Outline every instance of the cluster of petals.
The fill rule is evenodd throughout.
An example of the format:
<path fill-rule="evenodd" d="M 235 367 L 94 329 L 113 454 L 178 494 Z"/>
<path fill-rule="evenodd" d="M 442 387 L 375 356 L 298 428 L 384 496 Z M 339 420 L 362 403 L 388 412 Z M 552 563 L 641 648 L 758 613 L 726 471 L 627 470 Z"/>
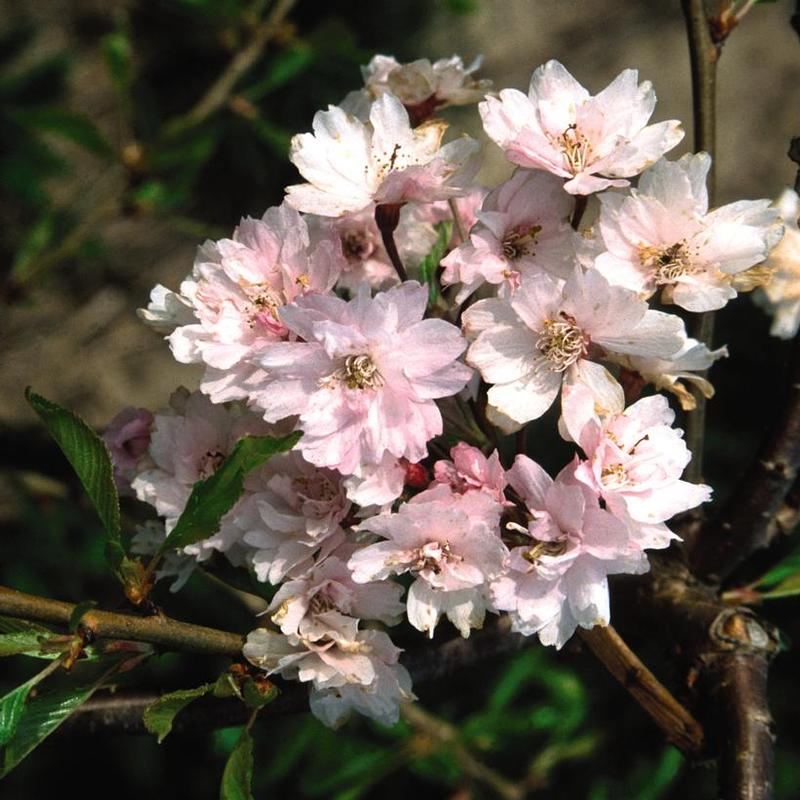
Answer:
<path fill-rule="evenodd" d="M 442 280 L 445 285 L 461 283 L 455 302 L 461 302 L 485 282 L 497 285 L 517 286 L 522 276 L 549 273 L 561 278 L 568 277 L 575 262 L 575 234 L 568 223 L 574 202 L 564 191 L 560 180 L 546 173 L 519 169 L 511 178 L 489 194 L 477 215 L 478 223 L 472 228 L 468 241 L 450 252 L 442 262 L 444 269 Z"/>
<path fill-rule="evenodd" d="M 788 188 L 782 192 L 775 205 L 784 223 L 785 235 L 764 264 L 764 269 L 770 273 L 770 279 L 756 296 L 757 301 L 774 317 L 770 331 L 771 335 L 784 339 L 792 339 L 800 328 L 800 229 L 797 224 L 800 213 L 800 198 L 794 189 Z"/>
<path fill-rule="evenodd" d="M 383 580 L 392 575 L 409 573 L 415 578 L 407 593 L 407 617 L 412 626 L 432 637 L 440 617 L 444 614 L 465 638 L 471 630 L 482 626 L 487 607 L 489 582 L 501 573 L 507 549 L 500 538 L 499 523 L 502 507 L 490 494 L 478 491 L 455 494 L 446 484 L 438 484 L 402 505 L 398 513 L 378 515 L 362 522 L 359 528 L 382 536 L 383 540 L 359 549 L 348 562 L 356 582 Z"/>
<path fill-rule="evenodd" d="M 561 647 L 571 636 L 578 625 L 585 628 L 608 624 L 610 619 L 608 575 L 623 573 L 640 573 L 647 570 L 646 557 L 624 522 L 600 506 L 598 494 L 574 478 L 571 468 L 564 470 L 554 481 L 539 465 L 526 456 L 518 455 L 508 474 L 509 483 L 524 502 L 530 519 L 527 525 L 513 524 L 525 541 L 511 550 L 507 571 L 492 584 L 492 600 L 497 608 L 509 612 L 513 629 L 525 635 L 537 634 L 543 644 Z"/>
<path fill-rule="evenodd" d="M 355 711 L 394 725 L 402 703 L 413 698 L 409 674 L 385 629 L 404 621 L 431 639 L 444 617 L 464 638 L 483 625 L 487 613 L 508 613 L 514 630 L 560 648 L 576 630 L 610 623 L 609 576 L 647 571 L 647 550 L 670 545 L 669 519 L 710 499 L 711 489 L 682 479 L 691 456 L 665 395 L 639 397 L 646 384 L 675 396 L 686 411 L 714 391 L 703 372 L 726 353 L 688 337 L 681 317 L 648 307 L 653 296 L 691 311 L 713 310 L 774 274 L 761 299 L 775 313 L 774 334 L 792 336 L 800 324 L 800 199 L 785 194 L 774 209 L 764 201 L 742 201 L 709 211 L 706 179 L 711 159 L 701 152 L 670 163 L 662 158 L 684 136 L 677 121 L 649 124 L 656 103 L 653 88 L 628 69 L 593 97 L 555 60 L 534 71 L 528 95 L 509 88 L 479 103 L 485 131 L 517 169 L 492 192 L 475 184 L 477 143 L 467 136 L 442 144 L 447 125 L 433 116 L 440 107 L 478 102 L 489 88 L 459 57 L 405 64 L 378 55 L 363 70 L 364 88 L 314 116 L 313 131 L 293 138 L 290 157 L 306 182 L 288 187 L 285 202 L 258 219 L 244 218 L 230 238 L 204 244 L 178 293 L 157 285 L 141 317 L 167 338 L 176 361 L 204 367 L 199 392 L 176 391 L 167 413 L 126 408 L 104 433 L 119 485 L 154 507 L 161 520 L 140 527 L 133 552 L 152 553 L 174 527 L 197 481 L 210 477 L 243 436 L 302 433 L 293 451 L 273 457 L 247 475 L 242 494 L 211 537 L 165 556 L 157 574 L 184 581 L 200 561 L 212 572 L 222 557 L 275 588 L 262 625 L 247 636 L 244 657 L 268 673 L 309 685 L 311 712 L 334 728 Z M 579 451 L 554 479 L 524 453 L 506 470 L 480 428 L 488 421 L 507 434 L 544 415 L 561 395 L 559 433 Z M 600 191 L 596 225 L 578 231 L 587 195 Z M 777 250 L 782 214 L 788 233 Z"/>
<path fill-rule="evenodd" d="M 299 134 L 292 139 L 291 160 L 308 183 L 287 187 L 287 203 L 301 211 L 331 217 L 361 211 L 372 204 L 397 205 L 412 201 L 428 202 L 447 199 L 466 193 L 477 169 L 477 142 L 466 136 L 442 145 L 446 124 L 434 119 L 412 129 L 408 113 L 401 102 L 390 93 L 384 93 L 371 106 L 367 123 L 334 106 L 315 114 L 312 133 Z"/>
<path fill-rule="evenodd" d="M 662 298 L 695 313 L 719 309 L 737 294 L 737 276 L 763 262 L 781 238 L 782 230 L 777 210 L 769 207 L 769 200 L 740 201 L 709 211 L 706 178 L 712 162 L 707 153 L 686 154 L 676 162 L 661 160 L 642 175 L 636 188 L 628 195 L 611 192 L 600 195 L 601 210 L 598 226 L 606 251 L 596 259 L 595 266 L 612 284 L 623 286 L 648 298 L 660 290 Z"/>
<path fill-rule="evenodd" d="M 371 297 L 367 287 L 349 302 L 334 296 L 307 295 L 281 311 L 282 321 L 299 340 L 275 345 L 258 362 L 270 376 L 254 399 L 270 422 L 297 415 L 303 435 L 298 446 L 306 459 L 317 466 L 334 467 L 349 476 L 365 465 L 381 465 L 387 455 L 416 462 L 427 455 L 426 442 L 442 432 L 442 417 L 434 399 L 459 393 L 469 379 L 472 371 L 458 360 L 467 345 L 457 327 L 441 319 L 423 319 L 428 298 L 427 288 L 409 281 Z"/>
<path fill-rule="evenodd" d="M 679 123 L 673 120 L 647 126 L 657 99 L 649 81 L 639 84 L 637 70 L 624 70 L 613 82 L 597 95 L 591 96 L 558 61 L 552 60 L 533 72 L 528 95 L 514 89 L 503 89 L 497 98 L 488 96 L 479 106 L 485 131 L 503 150 L 508 160 L 520 166 L 546 171 L 565 179 L 564 190 L 570 194 L 586 195 L 612 187 L 628 186 L 628 178 L 640 173 L 679 143 L 684 135 Z"/>
<path fill-rule="evenodd" d="M 244 218 L 231 238 L 206 242 L 198 251 L 192 274 L 182 282 L 179 295 L 174 298 L 160 289 L 143 315 L 160 326 L 165 326 L 169 307 L 178 308 L 183 316 L 168 337 L 174 358 L 183 363 L 202 363 L 207 367 L 201 387 L 215 402 L 247 398 L 247 383 L 259 373 L 251 360 L 272 344 L 286 339 L 289 333 L 281 318 L 280 309 L 308 293 L 327 293 L 333 288 L 345 264 L 339 238 L 330 226 L 315 225 L 313 241 L 307 223 L 296 211 L 284 204 L 267 210 L 261 219 Z M 185 313 L 189 308 L 193 317 L 186 323 Z"/>
<path fill-rule="evenodd" d="M 509 296 L 478 301 L 463 314 L 464 330 L 473 341 L 467 355 L 467 362 L 477 368 L 486 382 L 492 385 L 488 393 L 490 418 L 504 430 L 511 431 L 544 414 L 558 396 L 562 383 L 583 383 L 590 387 L 601 406 L 609 407 L 620 390 L 616 381 L 598 361 L 616 354 L 668 358 L 680 349 L 685 339 L 684 324 L 678 317 L 650 309 L 634 292 L 610 284 L 595 269 L 585 272 L 577 268 L 568 281 L 562 282 L 545 274 L 525 281 Z"/>
<path fill-rule="evenodd" d="M 375 55 L 368 65 L 362 67 L 363 89 L 350 93 L 341 104 L 347 111 L 361 117 L 367 117 L 370 103 L 387 92 L 393 95 L 406 107 L 413 122 L 424 121 L 442 107 L 477 103 L 491 87 L 491 81 L 475 78 L 474 74 L 480 68 L 482 59 L 477 57 L 468 67 L 458 55 L 433 61 L 421 59 L 401 65 L 393 56 Z"/>

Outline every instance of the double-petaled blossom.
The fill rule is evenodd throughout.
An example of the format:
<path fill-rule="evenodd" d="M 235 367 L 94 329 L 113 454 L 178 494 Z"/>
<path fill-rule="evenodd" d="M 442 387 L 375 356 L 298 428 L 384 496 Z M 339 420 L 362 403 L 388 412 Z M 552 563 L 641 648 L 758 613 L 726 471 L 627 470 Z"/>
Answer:
<path fill-rule="evenodd" d="M 264 411 L 265 418 L 272 421 L 299 414 L 303 435 L 298 446 L 305 458 L 316 465 L 332 467 L 350 476 L 366 466 L 385 464 L 386 454 L 416 462 L 426 456 L 426 442 L 442 432 L 442 419 L 434 399 L 458 393 L 467 383 L 472 371 L 457 360 L 467 345 L 457 327 L 441 319 L 423 319 L 428 297 L 427 289 L 414 282 L 406 282 L 371 298 L 366 290 L 348 302 L 333 296 L 307 296 L 282 309 L 281 318 L 291 333 L 303 340 L 272 346 L 259 362 L 270 377 L 252 398 Z"/>
<path fill-rule="evenodd" d="M 393 56 L 375 55 L 368 65 L 361 68 L 364 84 L 364 89 L 350 93 L 342 104 L 349 112 L 366 117 L 371 102 L 386 93 L 391 93 L 405 106 L 413 122 L 417 124 L 431 117 L 439 107 L 465 105 L 478 102 L 491 87 L 491 81 L 476 79 L 473 75 L 481 67 L 482 58 L 477 58 L 467 67 L 459 56 L 436 60 L 421 59 L 405 64 L 399 63 Z"/>
<path fill-rule="evenodd" d="M 397 513 L 377 515 L 362 522 L 359 528 L 382 536 L 384 540 L 355 551 L 348 564 L 353 573 L 353 580 L 360 583 L 385 579 L 392 575 L 410 573 L 415 579 L 408 590 L 407 615 L 411 625 L 432 637 L 440 618 L 444 613 L 464 637 L 468 637 L 471 629 L 481 627 L 488 606 L 488 583 L 501 573 L 507 552 L 500 538 L 499 523 L 502 506 L 488 494 L 480 491 L 457 494 L 444 485 L 437 485 L 401 506 Z"/>
<path fill-rule="evenodd" d="M 171 410 L 154 416 L 146 466 L 131 482 L 138 499 L 154 506 L 159 516 L 164 517 L 167 534 L 171 531 L 184 508 L 195 483 L 212 475 L 242 437 L 249 434 L 262 435 L 270 434 L 274 430 L 255 414 L 235 404 L 214 404 L 200 392 L 189 393 L 185 390 L 177 390 L 170 399 Z M 240 532 L 232 521 L 236 508 L 222 518 L 218 532 L 209 538 L 185 548 L 184 552 L 203 560 L 215 550 L 226 552 L 234 545 L 240 546 Z"/>
<path fill-rule="evenodd" d="M 454 493 L 461 494 L 476 491 L 485 492 L 501 504 L 507 504 L 504 491 L 508 481 L 496 450 L 488 457 L 478 448 L 459 441 L 450 451 L 450 460 L 439 460 L 434 465 L 434 482 L 449 486 Z"/>
<path fill-rule="evenodd" d="M 492 600 L 498 609 L 508 611 L 514 630 L 527 635 L 538 634 L 542 643 L 560 648 L 570 637 L 578 626 L 585 628 L 609 624 L 610 614 L 607 575 L 622 573 L 640 573 L 647 570 L 646 557 L 625 523 L 600 506 L 597 493 L 574 479 L 570 470 L 564 470 L 554 482 L 539 465 L 524 455 L 518 455 L 508 474 L 509 483 L 525 504 L 530 521 L 527 528 L 512 522 L 513 529 L 524 538 L 524 543 L 511 550 L 506 572 L 492 584 Z"/>
<path fill-rule="evenodd" d="M 787 187 L 775 203 L 785 226 L 785 233 L 782 240 L 772 252 L 763 267 L 771 273 L 771 278 L 756 295 L 756 300 L 774 318 L 770 331 L 771 335 L 784 339 L 791 339 L 796 335 L 800 326 L 800 229 L 797 224 L 800 213 L 800 196 L 792 189 Z"/>
<path fill-rule="evenodd" d="M 120 412 L 109 422 L 102 437 L 110 453 L 114 470 L 114 479 L 119 491 L 125 494 L 131 494 L 131 482 L 135 476 L 142 457 L 146 455 L 150 443 L 151 429 L 154 418 L 152 413 L 147 409 L 127 407 Z"/>
<path fill-rule="evenodd" d="M 672 427 L 675 415 L 663 394 L 646 397 L 625 408 L 621 404 L 601 416 L 598 412 L 592 394 L 584 387 L 577 385 L 565 388 L 562 400 L 562 419 L 568 436 L 579 445 L 586 457 L 586 461 L 577 461 L 573 472 L 575 479 L 585 484 L 602 498 L 609 510 L 621 519 L 634 521 L 638 541 L 645 547 L 667 547 L 672 536 L 663 523 L 675 515 L 693 508 L 710 499 L 711 487 L 680 480 L 684 469 L 692 457 L 683 439 L 683 431 Z"/>
<path fill-rule="evenodd" d="M 261 629 L 251 631 L 242 652 L 249 661 L 267 672 L 311 684 L 310 705 L 312 712 L 328 726 L 337 727 L 353 709 L 384 724 L 394 724 L 398 720 L 400 703 L 414 698 L 409 673 L 398 662 L 400 651 L 382 631 L 357 629 L 358 621 L 340 614 L 330 620 L 321 636 L 301 637 L 295 634 L 287 635 Z"/>
<path fill-rule="evenodd" d="M 488 195 L 477 215 L 478 221 L 470 233 L 469 240 L 451 252 L 442 260 L 444 284 L 463 283 L 455 300 L 461 302 L 485 281 L 497 285 L 517 286 L 522 275 L 534 276 L 546 272 L 561 278 L 568 278 L 575 260 L 576 235 L 568 223 L 574 205 L 559 179 L 542 172 L 519 170 L 510 179 Z"/>
<path fill-rule="evenodd" d="M 510 161 L 521 166 L 546 171 L 566 179 L 564 189 L 571 194 L 583 195 L 629 184 L 627 179 L 640 173 L 680 142 L 684 135 L 680 123 L 675 120 L 646 125 L 655 108 L 656 96 L 649 81 L 639 84 L 637 70 L 625 70 L 608 86 L 596 96 L 591 96 L 558 61 L 551 60 L 534 72 L 527 96 L 515 89 L 505 89 L 499 93 L 499 98 L 489 97 L 479 105 L 485 131 L 503 150 Z"/>
<path fill-rule="evenodd" d="M 601 406 L 610 407 L 613 398 L 620 392 L 618 384 L 598 361 L 619 354 L 667 358 L 678 351 L 685 339 L 683 322 L 675 316 L 652 310 L 631 291 L 610 285 L 598 272 L 577 269 L 565 284 L 545 274 L 523 282 L 510 297 L 480 300 L 463 314 L 465 333 L 474 340 L 468 351 L 467 362 L 478 369 L 486 382 L 492 385 L 488 393 L 490 418 L 507 431 L 513 431 L 523 424 L 544 414 L 556 398 L 563 382 L 589 385 Z"/>
<path fill-rule="evenodd" d="M 273 598 L 268 609 L 271 620 L 287 635 L 295 634 L 305 638 L 315 638 L 326 628 L 329 611 L 360 619 L 376 620 L 388 625 L 398 624 L 406 607 L 399 599 L 404 589 L 398 584 L 390 581 L 355 583 L 347 566 L 347 561 L 354 551 L 354 545 L 343 545 L 331 555 L 321 560 L 304 574 L 283 583 Z"/>
<path fill-rule="evenodd" d="M 184 363 L 203 363 L 207 368 L 200 388 L 216 402 L 247 398 L 247 383 L 258 371 L 251 360 L 272 344 L 286 339 L 290 334 L 281 319 L 281 309 L 293 300 L 311 293 L 327 293 L 332 289 L 344 265 L 339 239 L 330 227 L 317 226 L 312 240 L 305 221 L 295 210 L 284 205 L 268 209 L 261 219 L 244 218 L 231 238 L 206 243 L 199 249 L 192 274 L 181 283 L 180 296 L 192 308 L 195 319 L 189 324 L 178 325 L 168 337 L 174 357 Z"/>
<path fill-rule="evenodd" d="M 298 210 L 330 217 L 361 211 L 373 204 L 397 205 L 410 201 L 428 202 L 447 199 L 467 192 L 478 165 L 476 160 L 477 142 L 465 136 L 445 145 L 441 143 L 446 127 L 444 122 L 433 120 L 412 129 L 407 111 L 395 96 L 385 93 L 371 105 L 368 122 L 363 122 L 335 106 L 314 115 L 313 133 L 299 134 L 292 139 L 291 159 L 308 183 L 287 187 L 287 202 Z"/>
<path fill-rule="evenodd" d="M 342 542 L 344 535 L 341 525 L 351 508 L 339 473 L 329 469 L 319 468 L 305 461 L 298 452 L 272 458 L 246 479 L 244 497 L 228 516 L 243 542 L 248 547 L 247 558 L 258 580 L 277 584 L 288 574 L 296 574 L 311 567 L 315 555 L 329 553 Z"/>
<path fill-rule="evenodd" d="M 642 175 L 636 188 L 628 195 L 609 192 L 600 196 L 601 210 L 598 227 L 607 251 L 597 258 L 595 265 L 612 284 L 623 286 L 648 298 L 660 290 L 662 298 L 695 313 L 719 309 L 736 296 L 741 274 L 762 262 L 781 238 L 782 232 L 778 211 L 769 207 L 768 200 L 740 201 L 709 211 L 706 178 L 712 161 L 708 153 L 686 154 L 676 162 L 660 161 Z M 752 275 L 743 287 L 752 288 Z"/>

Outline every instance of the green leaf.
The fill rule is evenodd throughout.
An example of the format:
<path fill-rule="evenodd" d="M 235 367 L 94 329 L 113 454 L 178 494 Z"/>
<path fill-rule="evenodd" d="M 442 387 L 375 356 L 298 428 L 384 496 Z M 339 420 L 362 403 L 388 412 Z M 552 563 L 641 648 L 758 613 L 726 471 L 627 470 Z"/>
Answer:
<path fill-rule="evenodd" d="M 0 634 L 0 657 L 15 655 L 33 655 L 37 656 L 42 655 L 41 648 L 43 634 L 38 631 L 20 631 L 11 633 Z M 44 656 L 48 658 L 56 657 L 56 653 L 49 653 Z"/>
<path fill-rule="evenodd" d="M 269 681 L 259 682 L 249 676 L 244 681 L 242 687 L 242 698 L 247 707 L 254 710 L 262 708 L 272 702 L 279 694 L 277 687 Z"/>
<path fill-rule="evenodd" d="M 146 729 L 157 737 L 159 745 L 171 731 L 175 716 L 192 701 L 205 695 L 214 688 L 214 684 L 205 684 L 194 689 L 179 690 L 165 694 L 145 709 L 143 713 L 143 721 Z"/>
<path fill-rule="evenodd" d="M 244 728 L 224 768 L 220 790 L 220 800 L 253 800 L 251 789 L 253 769 L 253 742 L 248 730 Z"/>
<path fill-rule="evenodd" d="M 266 95 L 284 86 L 311 66 L 316 59 L 316 53 L 314 49 L 306 44 L 299 42 L 290 48 L 277 55 L 267 67 L 263 78 L 245 90 L 242 94 L 252 102 L 258 101 Z"/>
<path fill-rule="evenodd" d="M 26 399 L 44 422 L 50 434 L 59 446 L 77 475 L 98 513 L 106 532 L 106 560 L 117 573 L 125 555 L 121 540 L 121 528 L 119 503 L 109 451 L 101 438 L 77 415 L 35 393 L 28 387 L 25 393 Z"/>
<path fill-rule="evenodd" d="M 109 672 L 105 672 L 99 679 L 87 685 L 65 686 L 37 696 L 24 705 L 12 737 L 7 743 L 3 755 L 3 762 L 0 778 L 4 777 L 56 729 L 81 705 L 86 702 L 100 685 Z"/>
<path fill-rule="evenodd" d="M 429 287 L 429 306 L 435 305 L 440 295 L 439 287 L 436 275 L 440 262 L 446 253 L 452 235 L 453 223 L 449 219 L 438 223 L 434 226 L 437 232 L 437 238 L 431 249 L 420 264 L 420 273 L 422 282 L 427 283 Z"/>
<path fill-rule="evenodd" d="M 753 585 L 755 588 L 764 589 L 768 589 L 779 585 L 788 578 L 800 573 L 800 550 L 796 550 L 781 561 L 758 579 Z"/>
<path fill-rule="evenodd" d="M 49 665 L 23 684 L 15 688 L 0 699 L 0 746 L 6 746 L 15 735 L 25 707 L 25 703 L 31 690 L 58 667 L 58 662 Z"/>
<path fill-rule="evenodd" d="M 89 151 L 98 155 L 109 157 L 113 155 L 113 149 L 109 143 L 90 118 L 84 115 L 61 108 L 53 107 L 42 107 L 27 109 L 17 109 L 11 112 L 11 117 L 19 124 L 32 131 L 56 134 L 77 144 Z"/>
<path fill-rule="evenodd" d="M 126 33 L 120 29 L 105 36 L 102 40 L 101 46 L 107 69 L 115 89 L 121 95 L 126 96 L 133 82 L 132 50 L 130 41 Z"/>
<path fill-rule="evenodd" d="M 50 245 L 53 240 L 56 228 L 54 215 L 50 212 L 44 212 L 25 232 L 15 254 L 10 276 L 17 282 L 22 283 L 28 280 L 35 264 L 38 259 Z"/>
<path fill-rule="evenodd" d="M 213 475 L 195 484 L 186 505 L 173 530 L 159 548 L 154 558 L 158 558 L 169 549 L 179 549 L 207 538 L 218 530 L 221 518 L 232 508 L 242 494 L 245 475 L 260 466 L 274 455 L 291 450 L 300 439 L 301 433 L 296 432 L 284 437 L 248 436 L 238 441 L 232 452 L 220 465 Z"/>

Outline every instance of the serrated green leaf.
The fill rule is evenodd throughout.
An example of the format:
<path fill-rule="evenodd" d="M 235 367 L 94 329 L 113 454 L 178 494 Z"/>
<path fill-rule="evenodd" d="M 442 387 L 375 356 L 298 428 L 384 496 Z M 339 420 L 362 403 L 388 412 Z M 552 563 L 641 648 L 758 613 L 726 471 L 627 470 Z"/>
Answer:
<path fill-rule="evenodd" d="M 158 558 L 169 549 L 179 549 L 207 538 L 218 530 L 221 518 L 229 511 L 241 496 L 245 476 L 252 470 L 260 466 L 273 456 L 291 450 L 300 439 L 301 433 L 297 432 L 278 438 L 266 436 L 248 436 L 238 441 L 232 452 L 209 478 L 197 482 L 175 527 L 160 547 L 154 558 Z"/>
<path fill-rule="evenodd" d="M 23 684 L 15 688 L 0 699 L 0 746 L 6 746 L 15 735 L 25 707 L 25 703 L 31 690 L 58 667 L 57 662 L 45 668 Z"/>
<path fill-rule="evenodd" d="M 220 800 L 253 800 L 251 789 L 253 769 L 253 742 L 248 730 L 244 728 L 231 754 L 226 763 L 223 773 L 220 790 Z"/>
<path fill-rule="evenodd" d="M 89 151 L 98 155 L 109 157 L 113 155 L 113 149 L 109 143 L 90 118 L 82 114 L 56 107 L 39 107 L 41 108 L 15 109 L 10 115 L 16 122 L 31 131 L 56 134 L 77 144 Z"/>
<path fill-rule="evenodd" d="M 145 709 L 143 713 L 143 721 L 146 729 L 157 737 L 159 745 L 171 731 L 175 716 L 192 701 L 205 695 L 214 688 L 214 684 L 205 684 L 199 687 L 192 689 L 179 690 L 165 694 Z"/>
<path fill-rule="evenodd" d="M 93 504 L 103 524 L 107 536 L 106 557 L 111 567 L 117 573 L 125 555 L 121 540 L 121 527 L 119 501 L 109 452 L 101 438 L 77 415 L 33 392 L 29 387 L 25 393 L 26 399 L 45 424 L 50 434 L 59 446 L 77 475 Z"/>
<path fill-rule="evenodd" d="M 420 273 L 422 282 L 427 284 L 429 288 L 429 306 L 435 305 L 440 294 L 436 273 L 442 259 L 446 253 L 452 235 L 453 223 L 449 219 L 436 224 L 437 238 L 431 249 L 420 264 Z"/>
<path fill-rule="evenodd" d="M 41 647 L 42 633 L 35 631 L 20 631 L 11 633 L 0 634 L 0 657 L 16 655 L 41 655 Z M 52 658 L 58 654 L 48 654 L 43 657 Z"/>

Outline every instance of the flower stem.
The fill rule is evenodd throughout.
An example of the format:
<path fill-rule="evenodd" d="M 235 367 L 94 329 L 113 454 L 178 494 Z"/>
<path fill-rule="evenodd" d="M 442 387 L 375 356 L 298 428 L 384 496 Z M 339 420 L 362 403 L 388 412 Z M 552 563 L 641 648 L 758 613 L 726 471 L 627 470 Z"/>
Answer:
<path fill-rule="evenodd" d="M 716 68 L 720 52 L 712 37 L 704 0 L 681 0 L 686 24 L 691 65 L 695 151 L 706 151 L 713 158 L 707 179 L 709 204 L 713 205 L 715 194 L 716 88 Z M 686 479 L 696 483 L 702 478 L 706 400 L 699 392 L 696 397 L 696 409 L 687 415 L 685 427 L 687 445 L 692 454 L 692 460 L 686 470 Z M 713 312 L 705 312 L 691 318 L 688 327 L 691 335 L 710 348 L 713 342 L 714 320 Z"/>
<path fill-rule="evenodd" d="M 467 235 L 461 220 L 458 210 L 456 202 L 454 198 L 449 198 L 448 203 L 450 208 L 455 229 L 461 243 L 467 242 Z"/>
<path fill-rule="evenodd" d="M 408 276 L 399 254 L 394 238 L 394 233 L 399 223 L 399 217 L 402 204 L 380 204 L 375 207 L 375 221 L 380 231 L 385 249 L 401 281 L 408 281 Z"/>
<path fill-rule="evenodd" d="M 587 207 L 588 199 L 586 195 L 575 195 L 575 203 L 573 213 L 571 220 L 571 227 L 577 231 L 580 223 Z"/>

